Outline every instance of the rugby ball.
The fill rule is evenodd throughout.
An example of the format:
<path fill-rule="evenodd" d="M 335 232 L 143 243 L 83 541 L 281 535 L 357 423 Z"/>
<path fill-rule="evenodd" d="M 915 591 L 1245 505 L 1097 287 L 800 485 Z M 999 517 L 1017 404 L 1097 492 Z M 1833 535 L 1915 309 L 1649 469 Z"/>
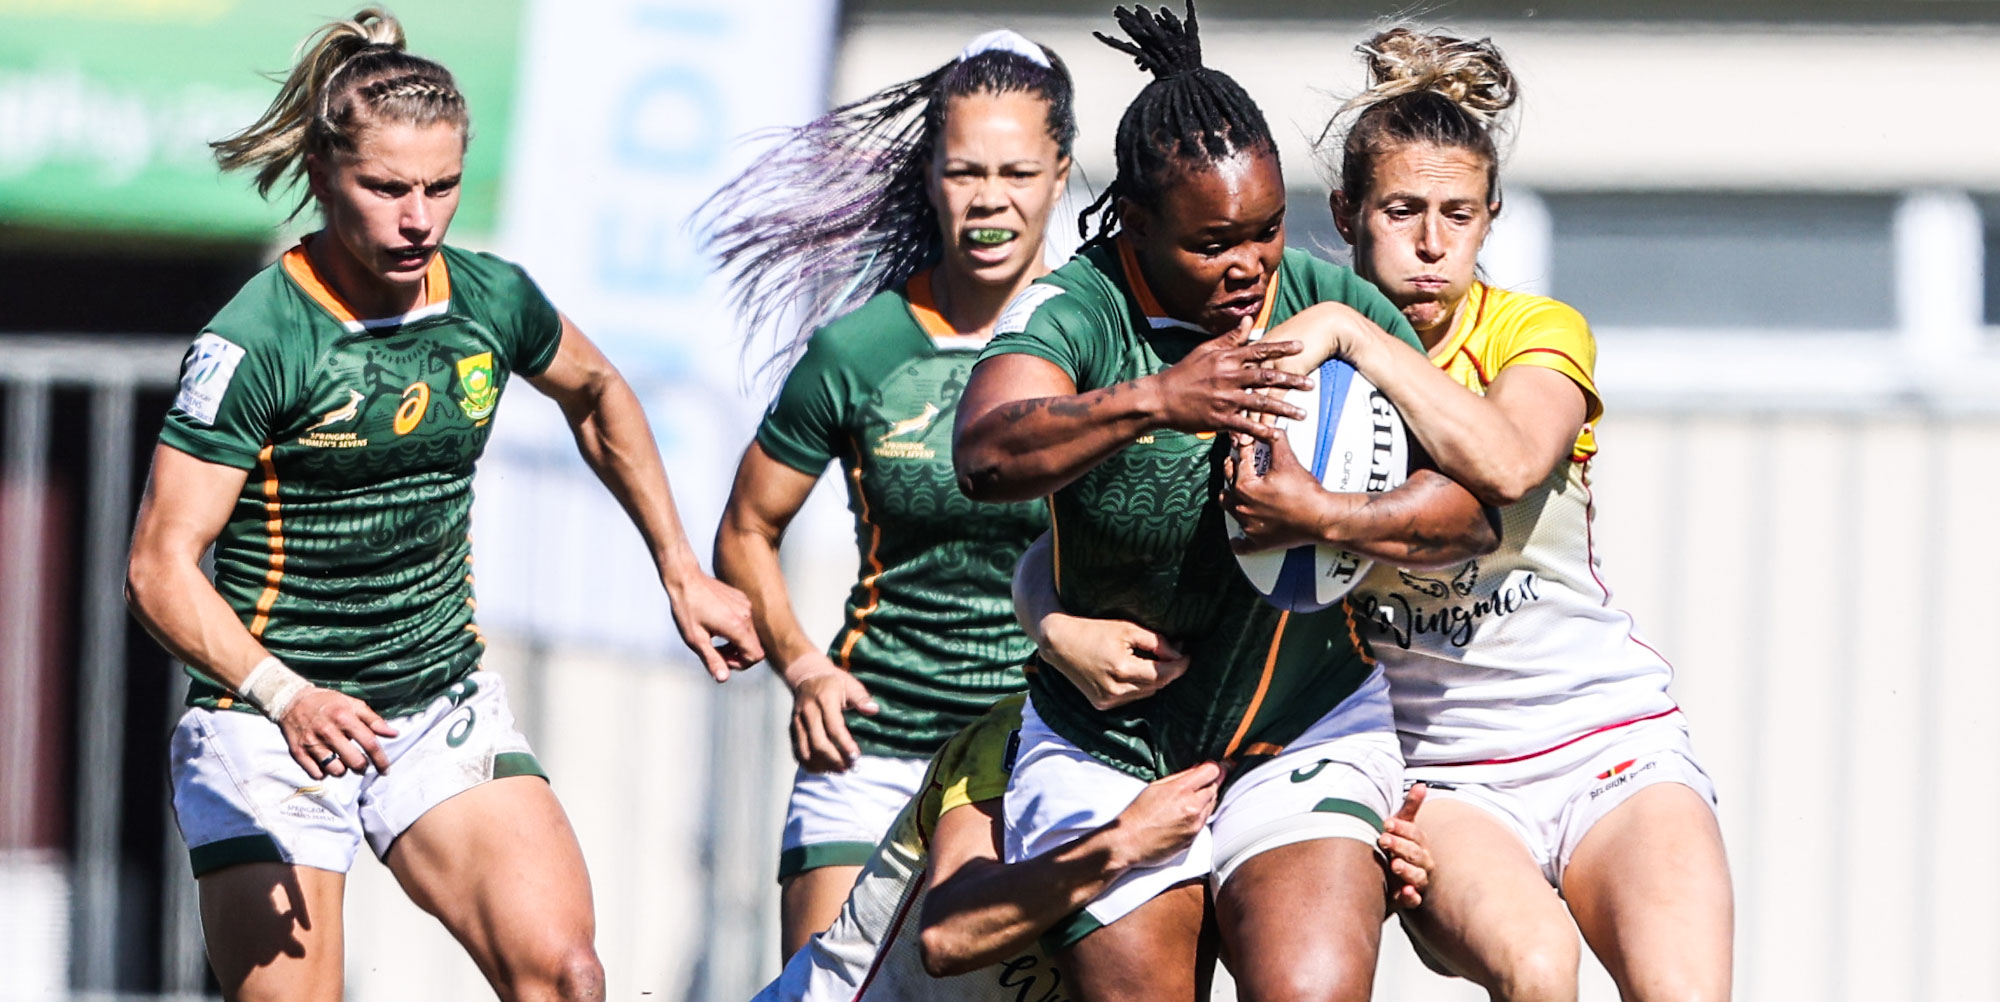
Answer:
<path fill-rule="evenodd" d="M 1306 412 L 1304 420 L 1277 419 L 1299 463 L 1331 493 L 1387 492 L 1405 482 L 1409 471 L 1409 441 L 1399 412 L 1383 393 L 1345 361 L 1334 359 L 1319 367 L 1313 389 L 1288 391 L 1285 399 Z M 1255 589 L 1276 607 L 1294 612 L 1318 611 L 1339 602 L 1372 567 L 1372 561 L 1327 545 L 1302 545 L 1288 549 L 1236 554 L 1240 567 Z M 1269 470 L 1272 445 L 1259 442 L 1254 447 L 1255 475 Z M 1232 540 L 1242 537 L 1241 526 L 1225 512 L 1226 527 Z"/>

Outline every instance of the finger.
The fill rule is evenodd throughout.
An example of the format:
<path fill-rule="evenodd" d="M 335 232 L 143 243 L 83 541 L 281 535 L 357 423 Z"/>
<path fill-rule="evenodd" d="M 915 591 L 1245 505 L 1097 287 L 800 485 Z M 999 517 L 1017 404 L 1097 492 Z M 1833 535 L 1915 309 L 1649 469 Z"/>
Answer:
<path fill-rule="evenodd" d="M 390 761 L 384 749 L 371 730 L 357 720 L 357 726 L 353 729 L 350 744 L 357 745 L 365 757 L 363 762 L 356 766 L 357 770 L 365 768 L 371 762 L 379 773 L 386 773 L 390 767 Z"/>
<path fill-rule="evenodd" d="M 1232 350 L 1232 357 L 1247 363 L 1253 364 L 1298 354 L 1303 347 L 1301 342 L 1294 340 L 1284 340 L 1274 341 L 1264 340 Z M 1303 377 L 1287 373 L 1286 376 L 1303 380 Z"/>
<path fill-rule="evenodd" d="M 808 768 L 813 771 L 840 771 L 845 767 L 839 748 L 827 736 L 821 708 L 816 703 L 810 705 L 804 714 L 808 743 Z"/>
<path fill-rule="evenodd" d="M 1245 435 L 1255 440 L 1269 442 L 1275 430 L 1272 426 L 1260 423 L 1249 417 L 1234 412 L 1217 418 L 1215 422 L 1219 431 L 1227 431 L 1233 434 Z"/>
<path fill-rule="evenodd" d="M 1414 823 L 1421 807 L 1427 796 L 1427 785 L 1422 782 L 1416 782 L 1406 792 L 1402 805 L 1396 813 L 1395 818 L 1402 821 Z"/>
<path fill-rule="evenodd" d="M 1179 651 L 1162 635 L 1155 631 L 1133 624 L 1132 633 L 1128 641 L 1133 651 L 1156 661 L 1174 660 L 1180 657 Z"/>
<path fill-rule="evenodd" d="M 1276 396 L 1258 393 L 1253 390 L 1243 390 L 1236 398 L 1238 409 L 1252 416 L 1245 419 L 1247 423 L 1259 424 L 1253 420 L 1255 415 L 1268 414 L 1295 420 L 1303 420 L 1306 416 L 1304 410 Z M 1265 440 L 1270 440 L 1268 435 L 1257 436 Z"/>
<path fill-rule="evenodd" d="M 791 724 L 792 746 L 795 761 L 802 766 L 808 765 L 811 755 L 811 749 L 806 727 L 800 714 L 795 711 Z"/>
<path fill-rule="evenodd" d="M 690 650 L 694 652 L 711 678 L 718 683 L 724 683 L 729 679 L 730 673 L 726 663 L 716 647 L 712 636 L 700 628 L 693 628 L 684 631 L 683 638 Z"/>
<path fill-rule="evenodd" d="M 374 734 L 387 738 L 395 738 L 399 733 L 370 707 L 363 704 L 356 712 L 357 716 Z"/>
<path fill-rule="evenodd" d="M 1156 662 L 1154 666 L 1155 676 L 1155 689 L 1163 688 L 1177 679 L 1186 671 L 1189 665 L 1189 659 L 1175 652 L 1174 656 Z"/>
<path fill-rule="evenodd" d="M 836 750 L 840 758 L 843 768 L 851 764 L 861 754 L 844 721 L 843 706 L 849 701 L 842 697 L 835 696 L 821 703 L 820 719 L 830 747 Z"/>
<path fill-rule="evenodd" d="M 310 778 L 317 781 L 326 778 L 325 774 L 314 757 L 309 746 L 288 742 L 290 754 L 294 760 Z"/>
<path fill-rule="evenodd" d="M 1423 845 L 1408 838 L 1384 834 L 1378 837 L 1377 845 L 1393 861 L 1401 861 L 1427 870 L 1430 861 L 1429 853 Z"/>
<path fill-rule="evenodd" d="M 1212 788 L 1219 784 L 1224 775 L 1224 770 L 1219 763 L 1212 761 L 1199 763 L 1168 777 L 1167 781 L 1186 788 L 1191 791 Z"/>

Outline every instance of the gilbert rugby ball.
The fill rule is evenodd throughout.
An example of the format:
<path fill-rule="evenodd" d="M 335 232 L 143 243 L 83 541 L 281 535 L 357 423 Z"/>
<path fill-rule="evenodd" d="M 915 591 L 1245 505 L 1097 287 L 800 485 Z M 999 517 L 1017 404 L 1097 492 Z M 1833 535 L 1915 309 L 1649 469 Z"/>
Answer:
<path fill-rule="evenodd" d="M 1405 428 L 1398 409 L 1370 382 L 1346 362 L 1334 359 L 1319 367 L 1313 389 L 1288 391 L 1286 400 L 1307 412 L 1303 420 L 1278 419 L 1298 460 L 1330 493 L 1383 492 L 1403 484 L 1409 473 L 1409 447 Z M 1276 607 L 1295 612 L 1317 611 L 1339 602 L 1372 567 L 1372 561 L 1327 545 L 1301 545 L 1287 549 L 1237 554 L 1239 565 L 1256 590 Z M 1253 451 L 1258 475 L 1269 468 L 1271 444 L 1258 442 Z M 1226 527 L 1232 540 L 1241 536 L 1240 525 L 1225 513 Z"/>

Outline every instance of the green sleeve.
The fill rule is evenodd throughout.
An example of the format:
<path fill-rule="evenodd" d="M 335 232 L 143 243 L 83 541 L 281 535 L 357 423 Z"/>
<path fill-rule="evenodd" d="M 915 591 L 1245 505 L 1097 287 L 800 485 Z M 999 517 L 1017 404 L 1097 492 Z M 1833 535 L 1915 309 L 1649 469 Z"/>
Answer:
<path fill-rule="evenodd" d="M 199 459 L 242 469 L 255 468 L 261 448 L 274 436 L 280 421 L 292 405 L 277 344 L 267 339 L 232 339 L 212 330 L 201 333 L 183 358 L 180 387 L 161 432 L 161 443 Z"/>
<path fill-rule="evenodd" d="M 837 456 L 856 405 L 858 377 L 831 339 L 816 331 L 803 356 L 788 375 L 756 432 L 756 441 L 774 459 L 801 472 L 817 476 Z"/>
<path fill-rule="evenodd" d="M 510 301 L 515 305 L 512 336 L 514 351 L 509 363 L 512 371 L 525 376 L 537 376 L 545 372 L 556 356 L 562 337 L 562 322 L 560 314 L 531 278 L 519 266 L 508 264 L 512 272 L 514 289 Z"/>
<path fill-rule="evenodd" d="M 489 253 L 468 253 L 449 248 L 453 253 L 446 263 L 451 266 L 452 298 L 464 300 L 462 308 L 482 318 L 501 341 L 507 370 L 527 377 L 542 375 L 555 358 L 562 339 L 562 322 L 559 312 L 520 266 Z"/>
<path fill-rule="evenodd" d="M 1084 296 L 1058 285 L 1037 282 L 1017 295 L 996 323 L 994 337 L 982 351 L 980 361 L 1007 354 L 1025 354 L 1048 361 L 1065 371 L 1080 392 L 1101 387 L 1097 348 L 1108 333 L 1095 329 L 1103 325 L 1094 321 Z"/>

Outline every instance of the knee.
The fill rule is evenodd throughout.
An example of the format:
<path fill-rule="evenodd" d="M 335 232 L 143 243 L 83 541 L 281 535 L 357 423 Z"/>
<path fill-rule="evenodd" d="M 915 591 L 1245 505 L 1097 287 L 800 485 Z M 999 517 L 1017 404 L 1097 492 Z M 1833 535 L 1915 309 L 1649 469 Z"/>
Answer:
<path fill-rule="evenodd" d="M 564 953 L 557 966 L 555 981 L 555 997 L 563 1002 L 601 1002 L 606 996 L 605 982 L 602 964 L 592 946 L 585 944 Z"/>
<path fill-rule="evenodd" d="M 1239 981 L 1239 993 L 1246 1001 L 1263 1002 L 1367 1002 L 1372 992 L 1373 968 L 1354 963 L 1344 963 L 1328 956 L 1317 963 L 1282 964 L 1271 970 L 1259 971 L 1252 986 Z"/>
<path fill-rule="evenodd" d="M 1579 950 L 1575 941 L 1557 941 L 1533 944 L 1509 957 L 1502 970 L 1496 972 L 1499 984 L 1494 986 L 1493 997 L 1502 1002 L 1574 1002 L 1578 993 Z"/>
<path fill-rule="evenodd" d="M 602 1002 L 606 995 L 603 967 L 593 947 L 586 942 L 546 953 L 538 963 L 513 970 L 501 995 L 511 1002 Z"/>

